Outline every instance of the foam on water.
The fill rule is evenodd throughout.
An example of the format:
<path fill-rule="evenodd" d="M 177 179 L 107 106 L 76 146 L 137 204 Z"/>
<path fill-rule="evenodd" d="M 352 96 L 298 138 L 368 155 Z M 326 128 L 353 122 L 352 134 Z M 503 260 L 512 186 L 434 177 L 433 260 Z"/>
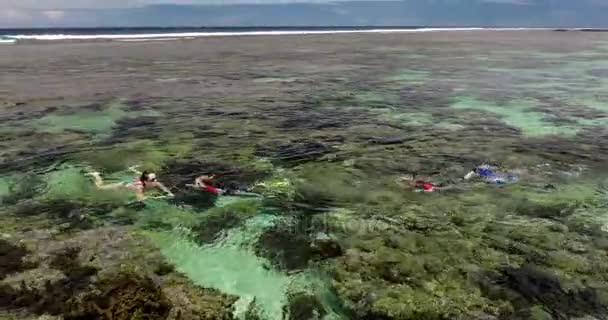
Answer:
<path fill-rule="evenodd" d="M 44 41 L 69 40 L 111 40 L 134 39 L 172 39 L 206 37 L 239 36 L 265 36 L 288 35 L 312 35 L 335 34 L 381 33 L 409 33 L 432 32 L 474 31 L 506 31 L 529 30 L 532 28 L 431 28 L 409 29 L 371 29 L 349 30 L 298 30 L 254 31 L 228 32 L 194 32 L 172 33 L 129 34 L 98 34 L 94 35 L 54 34 L 22 35 L 11 35 L 7 37 L 10 40 L 40 40 Z M 533 30 L 550 30 L 537 28 Z"/>

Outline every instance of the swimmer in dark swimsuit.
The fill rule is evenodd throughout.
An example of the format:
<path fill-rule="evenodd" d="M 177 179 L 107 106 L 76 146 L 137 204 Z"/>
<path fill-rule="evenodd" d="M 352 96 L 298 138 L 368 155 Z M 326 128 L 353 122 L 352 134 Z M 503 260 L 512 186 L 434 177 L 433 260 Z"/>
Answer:
<path fill-rule="evenodd" d="M 137 166 L 128 168 L 139 176 L 134 178 L 131 182 L 122 182 L 109 184 L 105 184 L 99 172 L 91 172 L 86 174 L 94 177 L 97 188 L 101 190 L 114 190 L 123 188 L 131 190 L 135 192 L 138 201 L 142 201 L 150 197 L 145 197 L 145 191 L 155 188 L 161 189 L 162 191 L 166 193 L 166 196 L 154 197 L 155 198 L 173 197 L 174 195 L 170 190 L 157 180 L 155 173 L 147 172 L 148 171 L 141 172 L 135 169 Z"/>

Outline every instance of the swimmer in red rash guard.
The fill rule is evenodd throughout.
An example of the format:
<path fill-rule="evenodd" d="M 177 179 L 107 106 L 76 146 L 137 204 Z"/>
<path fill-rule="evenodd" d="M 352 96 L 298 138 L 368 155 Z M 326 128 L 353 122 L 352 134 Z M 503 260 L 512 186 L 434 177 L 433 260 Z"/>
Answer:
<path fill-rule="evenodd" d="M 217 188 L 213 186 L 213 179 L 216 177 L 213 175 L 209 176 L 207 175 L 203 175 L 196 178 L 193 185 L 194 187 L 209 193 L 216 195 L 221 195 L 225 193 L 225 191 L 221 189 Z"/>

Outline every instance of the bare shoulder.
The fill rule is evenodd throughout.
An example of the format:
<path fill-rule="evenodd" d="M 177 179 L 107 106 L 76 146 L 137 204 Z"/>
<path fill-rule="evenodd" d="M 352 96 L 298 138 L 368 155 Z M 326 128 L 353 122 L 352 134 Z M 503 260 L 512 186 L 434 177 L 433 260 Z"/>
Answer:
<path fill-rule="evenodd" d="M 158 181 L 154 181 L 156 182 L 148 183 L 146 183 L 152 187 L 161 187 L 162 185 L 162 183 Z"/>

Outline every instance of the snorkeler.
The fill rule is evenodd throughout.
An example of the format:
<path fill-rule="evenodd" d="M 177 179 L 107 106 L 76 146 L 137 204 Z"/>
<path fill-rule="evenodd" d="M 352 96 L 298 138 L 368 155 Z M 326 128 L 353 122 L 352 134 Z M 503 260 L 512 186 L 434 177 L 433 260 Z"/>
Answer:
<path fill-rule="evenodd" d="M 221 189 L 214 186 L 213 180 L 215 179 L 215 175 L 201 175 L 195 179 L 193 184 L 186 185 L 198 189 L 216 196 L 223 195 L 227 195 L 245 197 L 254 197 L 258 198 L 262 196 L 260 194 L 254 193 L 241 190 L 231 189 Z"/>
<path fill-rule="evenodd" d="M 421 178 L 414 178 L 414 175 L 403 175 L 398 179 L 398 183 L 401 185 L 405 184 L 409 187 L 413 189 L 417 192 L 426 192 L 430 193 L 431 192 L 440 191 L 439 187 Z"/>
<path fill-rule="evenodd" d="M 469 180 L 473 178 L 480 178 L 484 180 L 489 184 L 504 185 L 514 183 L 520 179 L 518 177 L 512 174 L 505 172 L 501 172 L 497 170 L 497 168 L 487 164 L 483 164 L 478 166 L 464 176 L 464 180 Z"/>
<path fill-rule="evenodd" d="M 109 184 L 105 184 L 99 172 L 91 172 L 86 174 L 94 177 L 97 188 L 101 190 L 108 190 L 126 188 L 135 191 L 136 196 L 138 201 L 142 201 L 150 197 L 145 197 L 145 191 L 154 188 L 160 189 L 167 194 L 166 196 L 154 197 L 155 198 L 174 197 L 174 194 L 170 190 L 157 180 L 155 173 L 145 171 L 143 172 L 136 170 L 137 166 L 129 167 L 129 170 L 135 173 L 139 176 L 134 178 L 131 182 L 122 182 Z"/>
<path fill-rule="evenodd" d="M 429 193 L 447 191 L 464 191 L 469 189 L 465 186 L 453 184 L 446 184 L 444 183 L 436 184 L 429 182 L 430 178 L 425 179 L 421 178 L 417 178 L 413 175 L 403 175 L 397 179 L 397 183 L 403 187 L 411 188 L 415 192 L 422 192 Z"/>
<path fill-rule="evenodd" d="M 220 189 L 213 186 L 213 179 L 216 177 L 213 175 L 201 175 L 194 180 L 194 184 L 188 186 L 191 186 L 204 191 L 210 193 L 214 195 L 220 195 L 225 193 L 225 190 Z"/>
<path fill-rule="evenodd" d="M 427 192 L 432 192 L 439 191 L 439 188 L 435 185 L 422 179 L 415 179 L 412 185 L 415 189 L 420 191 Z"/>

